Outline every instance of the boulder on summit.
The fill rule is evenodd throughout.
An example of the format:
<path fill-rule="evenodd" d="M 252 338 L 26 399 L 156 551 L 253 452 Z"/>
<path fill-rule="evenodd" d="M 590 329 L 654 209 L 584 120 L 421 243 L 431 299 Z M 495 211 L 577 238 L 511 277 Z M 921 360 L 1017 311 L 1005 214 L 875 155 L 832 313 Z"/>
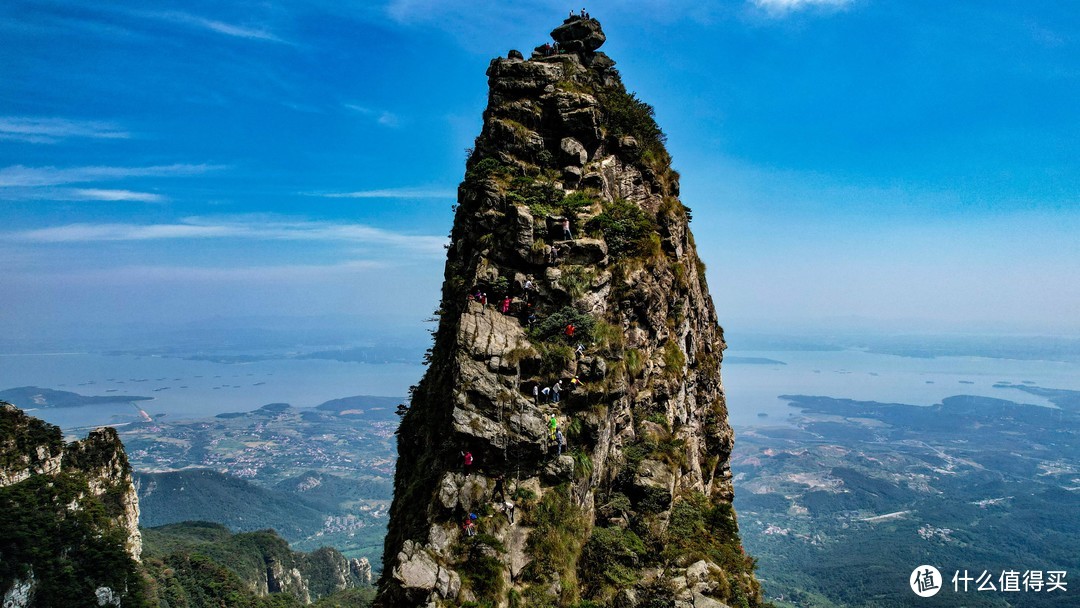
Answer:
<path fill-rule="evenodd" d="M 559 44 L 561 49 L 570 52 L 595 51 L 603 45 L 606 39 L 599 22 L 595 19 L 574 17 L 567 20 L 551 32 L 551 37 Z"/>

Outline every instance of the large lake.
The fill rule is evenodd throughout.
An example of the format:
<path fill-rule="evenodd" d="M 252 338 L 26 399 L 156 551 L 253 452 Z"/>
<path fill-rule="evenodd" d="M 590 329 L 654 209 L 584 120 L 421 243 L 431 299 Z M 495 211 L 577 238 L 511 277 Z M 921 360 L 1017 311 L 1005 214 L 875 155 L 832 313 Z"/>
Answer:
<path fill-rule="evenodd" d="M 231 364 L 155 356 L 81 354 L 0 355 L 0 390 L 22 386 L 34 386 L 75 392 L 84 395 L 127 395 L 153 397 L 152 401 L 137 402 L 152 416 L 167 414 L 168 418 L 192 418 L 212 416 L 224 412 L 249 411 L 270 403 L 283 402 L 300 407 L 311 407 L 332 399 L 357 395 L 405 396 L 410 386 L 418 381 L 424 371 L 420 365 L 351 363 L 323 360 L 283 359 Z M 66 429 L 127 421 L 138 413 L 128 402 L 71 408 L 46 408 L 31 410 L 34 415 Z M 15 404 L 29 411 L 31 404 Z"/>
<path fill-rule="evenodd" d="M 404 396 L 424 372 L 420 365 L 351 363 L 321 360 L 284 359 L 231 364 L 153 356 L 64 353 L 60 354 L 0 355 L 0 390 L 29 385 L 76 392 L 85 395 L 141 395 L 155 398 L 138 404 L 152 415 L 166 414 L 170 418 L 206 417 L 225 412 L 251 410 L 275 401 L 309 408 L 331 399 L 356 395 Z M 727 351 L 723 372 L 731 423 L 736 427 L 783 424 L 793 411 L 778 395 L 801 394 L 926 405 L 937 403 L 944 397 L 962 394 L 979 395 L 1050 406 L 1046 400 L 1012 389 L 994 387 L 995 382 L 1030 383 L 1045 387 L 1080 390 L 1080 364 L 1074 363 L 970 357 L 944 357 L 922 359 L 846 350 L 838 351 Z M 34 415 L 67 429 L 125 422 L 138 413 L 128 402 L 75 408 L 33 410 Z M 785 365 L 738 362 L 750 358 L 781 360 Z"/>
<path fill-rule="evenodd" d="M 731 425 L 738 427 L 782 424 L 794 411 L 778 395 L 796 394 L 925 405 L 940 403 L 943 398 L 956 395 L 978 395 L 1053 407 L 1046 399 L 1013 389 L 993 387 L 995 383 L 1031 384 L 1049 388 L 1080 390 L 1080 364 L 1068 362 L 967 357 L 916 358 L 870 353 L 859 350 L 824 351 L 729 351 L 722 369 Z M 741 358 L 762 358 L 780 361 L 786 364 L 738 363 Z"/>

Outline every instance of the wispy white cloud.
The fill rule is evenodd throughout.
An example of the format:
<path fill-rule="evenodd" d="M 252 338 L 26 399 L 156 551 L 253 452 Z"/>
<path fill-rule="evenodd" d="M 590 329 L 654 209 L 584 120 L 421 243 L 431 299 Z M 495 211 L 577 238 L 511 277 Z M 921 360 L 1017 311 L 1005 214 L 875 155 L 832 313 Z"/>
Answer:
<path fill-rule="evenodd" d="M 114 180 L 137 177 L 173 177 L 197 175 L 224 168 L 220 165 L 198 164 L 175 164 L 141 167 L 85 166 L 81 167 L 59 168 L 50 166 L 44 167 L 29 167 L 21 165 L 13 165 L 0 169 L 0 188 L 31 188 L 108 180 Z"/>
<path fill-rule="evenodd" d="M 2 116 L 0 120 L 0 139 L 22 141 L 30 143 L 53 144 L 69 138 L 124 139 L 130 138 L 131 134 L 111 122 L 79 120 L 56 117 L 36 117 Z"/>
<path fill-rule="evenodd" d="M 454 189 L 426 188 L 390 188 L 348 192 L 312 192 L 302 193 L 308 196 L 314 196 L 328 198 L 381 199 L 419 199 L 442 198 L 455 198 L 457 194 Z"/>
<path fill-rule="evenodd" d="M 328 222 L 268 220 L 256 217 L 232 221 L 213 221 L 201 218 L 187 218 L 176 223 L 164 224 L 104 223 L 79 223 L 8 233 L 3 238 L 26 243 L 73 243 L 115 241 L 148 241 L 170 239 L 245 239 L 271 241 L 333 241 L 410 251 L 426 255 L 442 256 L 447 239 L 441 236 L 413 235 L 395 232 L 360 224 L 341 224 Z"/>
<path fill-rule="evenodd" d="M 242 236 L 224 226 L 204 226 L 181 224 L 115 224 L 105 223 L 99 224 L 77 223 L 46 228 L 10 233 L 6 236 L 15 241 L 34 243 L 49 243 L 156 240 L 160 239 L 234 237 Z"/>
<path fill-rule="evenodd" d="M 388 111 L 369 108 L 355 104 L 345 103 L 344 107 L 348 109 L 370 118 L 380 125 L 388 127 L 396 127 L 400 125 L 400 118 L 395 114 Z"/>
<path fill-rule="evenodd" d="M 780 17 L 801 10 L 809 8 L 841 8 L 854 3 L 855 0 L 749 0 L 752 4 L 761 9 L 771 16 Z"/>
<path fill-rule="evenodd" d="M 160 194 L 121 189 L 83 188 L 61 188 L 51 187 L 0 187 L 0 200 L 15 201 L 105 201 L 159 203 L 167 201 L 167 197 Z"/>
<path fill-rule="evenodd" d="M 159 194 L 118 189 L 72 189 L 71 194 L 79 200 L 118 201 L 147 202 L 155 203 L 158 202 L 163 202 L 167 199 Z"/>
<path fill-rule="evenodd" d="M 5 281 L 30 281 L 37 287 L 52 285 L 68 288 L 79 285 L 101 286 L 105 285 L 142 286 L 152 283 L 169 283 L 186 284 L 203 283 L 248 284 L 271 283 L 277 286 L 307 284 L 315 286 L 338 280 L 356 279 L 358 275 L 384 272 L 393 266 L 388 261 L 364 259 L 346 259 L 338 262 L 269 264 L 250 263 L 221 266 L 205 266 L 181 264 L 124 264 L 118 265 L 102 264 L 87 268 L 41 265 L 37 259 L 29 258 L 27 262 L 0 269 L 0 274 Z M 18 259 L 18 251 L 4 251 L 5 258 L 11 255 Z"/>
<path fill-rule="evenodd" d="M 205 282 L 250 283 L 273 282 L 277 283 L 320 282 L 347 275 L 351 275 L 386 268 L 385 262 L 370 260 L 348 260 L 340 263 L 322 264 L 250 265 L 227 267 L 184 266 L 176 265 L 134 265 L 67 272 L 55 272 L 44 277 L 39 274 L 37 280 L 46 278 L 67 284 L 84 283 L 99 285 L 105 283 L 147 283 L 151 282 L 182 283 Z"/>
<path fill-rule="evenodd" d="M 227 36 L 246 39 L 279 43 L 289 43 L 271 31 L 265 28 L 234 24 L 208 18 L 184 12 L 174 11 L 166 12 L 137 12 L 136 15 L 210 31 Z"/>

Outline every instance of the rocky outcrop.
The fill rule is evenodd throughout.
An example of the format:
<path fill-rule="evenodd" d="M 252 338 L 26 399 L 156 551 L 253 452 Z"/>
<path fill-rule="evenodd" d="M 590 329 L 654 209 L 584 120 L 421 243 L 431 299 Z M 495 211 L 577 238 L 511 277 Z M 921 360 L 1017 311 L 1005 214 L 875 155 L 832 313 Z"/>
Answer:
<path fill-rule="evenodd" d="M 121 441 L 115 429 L 111 427 L 102 427 L 92 431 L 85 440 L 73 442 L 65 449 L 61 470 L 72 470 L 86 476 L 90 494 L 96 498 L 109 501 L 114 514 L 113 520 L 125 533 L 125 550 L 138 562 L 142 549 L 141 534 L 139 530 L 139 517 L 140 513 L 137 492 L 132 482 L 131 469 Z"/>
<path fill-rule="evenodd" d="M 426 375 L 415 388 L 398 433 L 399 461 L 377 606 L 455 606 L 467 602 L 498 606 L 567 606 L 586 599 L 603 606 L 760 604 L 760 590 L 737 534 L 729 458 L 733 443 L 720 372 L 724 342 L 689 227 L 690 211 L 678 200 L 679 182 L 650 107 L 626 91 L 612 60 L 597 50 L 606 39 L 596 19 L 571 18 L 552 32 L 559 52 L 540 48 L 529 61 L 516 52 L 490 62 L 489 103 L 459 193 L 445 273 L 439 324 Z"/>
<path fill-rule="evenodd" d="M 372 569 L 368 558 L 361 558 L 353 558 L 349 560 L 349 570 L 351 575 L 363 585 L 370 585 L 372 582 Z"/>
<path fill-rule="evenodd" d="M 64 444 L 58 428 L 24 415 L 19 409 L 10 404 L 0 402 L 0 416 L 5 426 L 0 435 L 0 487 L 6 487 L 23 481 L 34 475 L 57 475 L 60 471 L 64 450 Z"/>
<path fill-rule="evenodd" d="M 602 30 L 599 22 L 595 19 L 571 16 L 551 32 L 551 37 L 559 44 L 561 48 L 569 52 L 595 51 L 606 41 L 606 37 Z"/>
<path fill-rule="evenodd" d="M 0 552 L 14 578 L 0 581 L 0 590 L 17 605 L 22 597 L 34 605 L 48 605 L 59 598 L 95 597 L 100 605 L 126 604 L 141 596 L 142 586 L 137 563 L 143 550 L 138 526 L 139 508 L 128 461 L 115 429 L 103 428 L 92 431 L 86 439 L 65 444 L 59 428 L 28 416 L 11 404 L 0 403 L 0 508 L 9 522 L 0 533 Z"/>

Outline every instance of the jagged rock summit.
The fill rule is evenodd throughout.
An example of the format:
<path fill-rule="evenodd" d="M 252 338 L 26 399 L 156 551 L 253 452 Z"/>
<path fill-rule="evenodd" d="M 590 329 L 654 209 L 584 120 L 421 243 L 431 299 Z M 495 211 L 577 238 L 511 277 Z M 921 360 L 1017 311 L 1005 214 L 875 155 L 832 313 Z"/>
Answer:
<path fill-rule="evenodd" d="M 599 22 L 595 19 L 571 15 L 564 23 L 553 30 L 550 35 L 562 48 L 569 52 L 595 51 L 607 41 Z"/>
<path fill-rule="evenodd" d="M 626 90 L 612 60 L 597 49 L 606 40 L 597 20 L 578 16 L 552 31 L 556 45 L 541 45 L 528 61 L 517 50 L 490 62 L 489 103 L 459 191 L 443 285 L 440 321 L 424 379 L 415 387 L 398 432 L 399 457 L 377 606 L 512 606 L 690 606 L 760 605 L 762 595 L 738 536 L 729 459 L 733 441 L 720 374 L 724 341 L 689 227 L 690 211 L 678 200 L 679 182 L 651 107 Z"/>

